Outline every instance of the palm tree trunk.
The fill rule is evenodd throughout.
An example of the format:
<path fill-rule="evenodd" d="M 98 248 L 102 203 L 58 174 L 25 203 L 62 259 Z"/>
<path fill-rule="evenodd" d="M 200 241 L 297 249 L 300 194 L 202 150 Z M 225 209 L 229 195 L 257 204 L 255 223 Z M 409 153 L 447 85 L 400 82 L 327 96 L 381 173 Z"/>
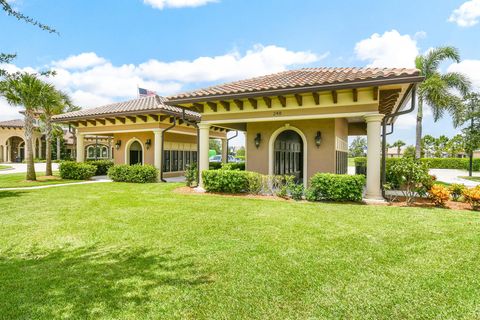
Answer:
<path fill-rule="evenodd" d="M 57 160 L 61 160 L 61 140 L 59 136 L 57 136 L 56 141 L 56 158 Z"/>
<path fill-rule="evenodd" d="M 26 180 L 32 180 L 32 181 L 36 180 L 36 176 L 34 163 L 33 148 L 33 143 L 32 139 L 33 133 L 33 126 L 34 116 L 32 110 L 26 109 L 25 114 L 25 140 L 26 153 L 27 171 Z"/>
<path fill-rule="evenodd" d="M 46 145 L 46 176 L 52 176 L 52 157 L 51 153 L 52 135 L 52 126 L 50 117 L 47 116 L 45 120 L 45 125 Z"/>
<path fill-rule="evenodd" d="M 421 148 L 422 130 L 423 110 L 423 99 L 419 98 L 418 105 L 417 115 L 416 124 L 416 139 L 415 154 L 415 158 L 418 159 L 421 157 Z"/>

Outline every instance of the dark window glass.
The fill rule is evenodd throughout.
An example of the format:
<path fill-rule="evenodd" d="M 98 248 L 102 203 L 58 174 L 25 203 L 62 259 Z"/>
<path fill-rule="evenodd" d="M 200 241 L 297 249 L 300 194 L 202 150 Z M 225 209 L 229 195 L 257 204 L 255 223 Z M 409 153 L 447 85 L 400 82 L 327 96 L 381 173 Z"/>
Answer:
<path fill-rule="evenodd" d="M 172 154 L 172 166 L 171 164 L 172 169 L 170 170 L 174 171 L 178 171 L 178 151 L 173 151 L 171 152 Z"/>
<path fill-rule="evenodd" d="M 170 172 L 170 150 L 164 150 L 163 158 L 164 156 L 163 163 L 163 171 L 166 172 Z"/>
<path fill-rule="evenodd" d="M 179 171 L 183 171 L 184 169 L 184 151 L 179 151 L 178 158 L 178 167 Z"/>

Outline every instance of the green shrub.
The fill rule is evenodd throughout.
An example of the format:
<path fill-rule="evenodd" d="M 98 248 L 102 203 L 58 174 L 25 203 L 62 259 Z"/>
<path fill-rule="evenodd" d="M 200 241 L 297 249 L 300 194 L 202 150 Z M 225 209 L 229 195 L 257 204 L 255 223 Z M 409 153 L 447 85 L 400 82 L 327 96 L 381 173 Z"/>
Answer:
<path fill-rule="evenodd" d="M 198 185 L 197 179 L 198 171 L 197 165 L 196 163 L 192 163 L 187 165 L 186 164 L 186 169 L 184 174 L 185 176 L 186 184 L 189 188 L 190 187 Z"/>
<path fill-rule="evenodd" d="M 158 181 L 158 170 L 154 167 L 150 165 L 143 165 L 138 164 L 134 165 L 115 165 L 111 167 L 108 171 L 108 176 L 114 181 L 119 182 L 142 183 L 149 183 Z"/>
<path fill-rule="evenodd" d="M 417 193 L 420 196 L 425 196 L 433 184 L 433 177 L 429 175 L 428 168 L 425 163 L 409 158 L 400 158 L 400 160 L 392 164 L 390 168 L 387 170 L 391 185 L 395 189 L 400 189 L 405 197 L 408 204 L 412 203 Z"/>
<path fill-rule="evenodd" d="M 107 175 L 109 168 L 113 166 L 114 165 L 113 161 L 109 160 L 89 160 L 91 161 L 87 161 L 87 163 L 93 165 L 97 167 L 95 175 Z"/>
<path fill-rule="evenodd" d="M 259 194 L 263 191 L 263 186 L 262 182 L 264 177 L 260 174 L 255 172 L 245 172 L 247 176 L 248 184 L 248 193 L 253 194 Z"/>
<path fill-rule="evenodd" d="M 442 169 L 454 169 L 469 170 L 469 158 L 422 158 L 421 161 L 425 163 L 429 168 Z M 473 171 L 480 171 L 480 159 L 473 159 Z"/>
<path fill-rule="evenodd" d="M 291 198 L 297 201 L 302 200 L 302 198 L 304 194 L 304 188 L 303 184 L 291 184 L 288 188 Z"/>
<path fill-rule="evenodd" d="M 458 201 L 461 196 L 466 188 L 467 187 L 463 184 L 458 184 L 454 183 L 449 186 L 449 190 L 450 190 L 453 201 Z"/>
<path fill-rule="evenodd" d="M 203 170 L 202 173 L 202 177 L 205 190 L 209 192 L 236 193 L 243 193 L 248 192 L 249 188 L 249 182 L 248 175 L 250 174 L 244 171 L 234 170 Z"/>
<path fill-rule="evenodd" d="M 94 176 L 97 169 L 95 166 L 87 163 L 79 163 L 70 161 L 66 161 L 61 163 L 59 167 L 61 179 L 78 180 L 87 180 Z"/>
<path fill-rule="evenodd" d="M 231 170 L 240 170 L 244 171 L 245 169 L 245 164 L 244 162 L 234 163 L 228 163 L 214 162 L 210 162 L 209 165 L 209 170 L 216 170 L 220 169 Z"/>
<path fill-rule="evenodd" d="M 323 200 L 332 201 L 362 201 L 363 188 L 365 184 L 365 177 L 362 175 L 343 175 L 324 173 L 317 173 L 310 179 L 310 187 L 307 192 L 307 199 L 310 201 L 319 201 Z"/>

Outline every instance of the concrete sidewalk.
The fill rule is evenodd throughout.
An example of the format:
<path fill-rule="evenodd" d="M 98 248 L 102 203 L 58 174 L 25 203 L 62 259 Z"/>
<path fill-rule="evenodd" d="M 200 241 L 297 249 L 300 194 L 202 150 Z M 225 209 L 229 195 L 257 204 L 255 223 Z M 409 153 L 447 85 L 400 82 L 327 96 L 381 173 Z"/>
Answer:
<path fill-rule="evenodd" d="M 7 166 L 12 167 L 12 169 L 2 170 L 0 170 L 0 174 L 22 173 L 27 173 L 27 164 L 25 163 L 0 163 L 0 165 L 4 165 Z M 45 172 L 46 167 L 46 163 L 35 163 L 35 171 L 38 172 Z M 58 171 L 59 164 L 57 163 L 52 163 L 52 170 L 54 171 Z"/>
<path fill-rule="evenodd" d="M 0 188 L 0 191 L 4 191 L 25 190 L 32 190 L 50 188 L 58 187 L 75 185 L 88 184 L 98 183 L 113 182 L 106 176 L 96 176 L 91 179 L 92 180 L 86 181 L 75 182 L 71 183 L 55 184 L 40 186 L 23 187 L 7 188 Z"/>

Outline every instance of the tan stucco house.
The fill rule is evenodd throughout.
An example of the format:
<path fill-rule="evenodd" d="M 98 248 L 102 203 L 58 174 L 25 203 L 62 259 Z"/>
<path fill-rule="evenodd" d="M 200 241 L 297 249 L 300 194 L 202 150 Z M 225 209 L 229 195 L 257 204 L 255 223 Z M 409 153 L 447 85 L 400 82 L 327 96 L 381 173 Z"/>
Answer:
<path fill-rule="evenodd" d="M 198 149 L 198 163 L 200 172 L 209 168 L 209 138 L 226 139 L 226 132 L 233 130 L 246 132 L 246 169 L 264 174 L 292 174 L 305 184 L 312 175 L 318 172 L 347 173 L 348 135 L 367 135 L 368 142 L 367 161 L 368 166 L 366 198 L 381 199 L 380 181 L 382 128 L 392 128 L 398 111 L 405 109 L 409 102 L 414 100 L 416 84 L 423 80 L 417 69 L 375 68 L 311 68 L 289 71 L 223 84 L 180 94 L 163 99 L 159 97 L 148 97 L 97 108 L 70 113 L 56 117 L 57 121 L 69 123 L 78 128 L 77 159 L 83 160 L 82 136 L 88 134 L 112 135 L 115 142 L 114 158 L 116 163 L 150 163 L 165 171 L 175 171 L 178 166 L 172 167 L 172 160 L 177 161 L 181 155 L 166 151 L 193 151 Z M 163 136 L 165 145 L 162 149 Z"/>

